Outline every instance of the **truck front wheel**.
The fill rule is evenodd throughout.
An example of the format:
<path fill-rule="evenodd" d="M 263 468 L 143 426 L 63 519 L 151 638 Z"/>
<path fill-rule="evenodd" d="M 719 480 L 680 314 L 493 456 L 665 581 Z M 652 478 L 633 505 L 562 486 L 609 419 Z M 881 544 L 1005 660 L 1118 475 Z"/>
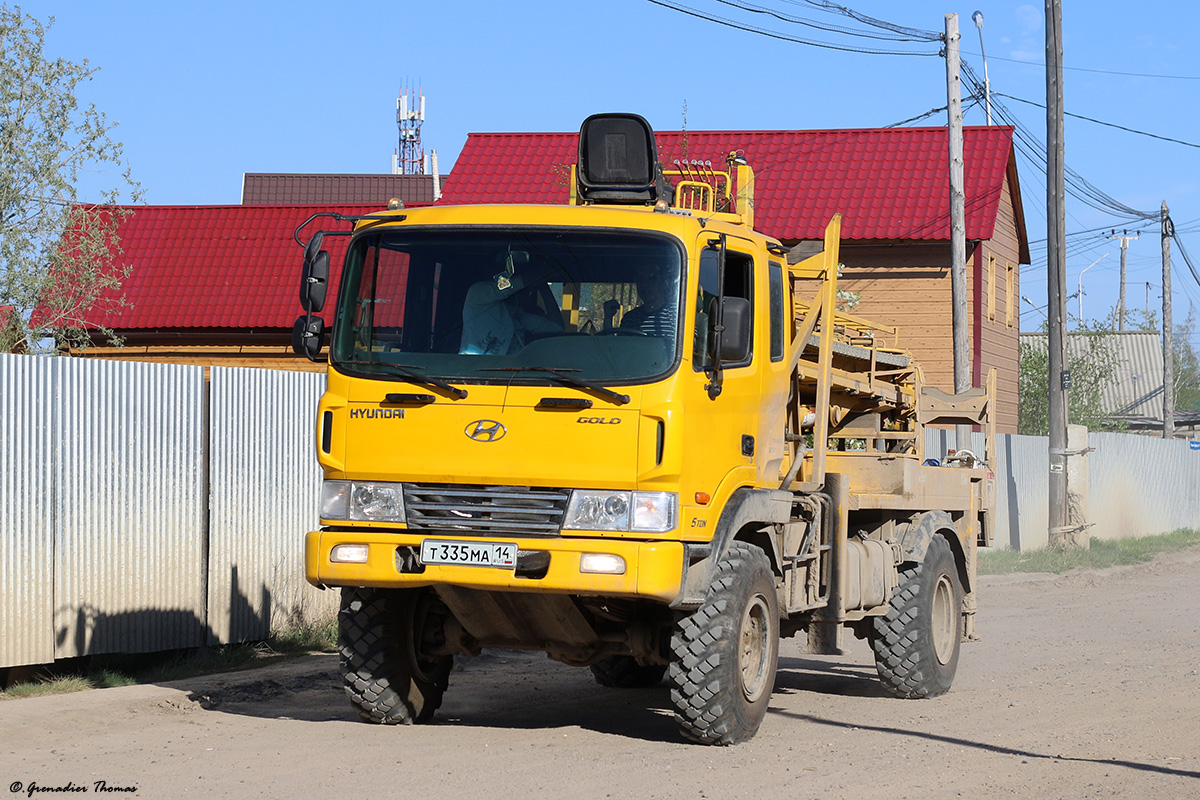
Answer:
<path fill-rule="evenodd" d="M 769 560 L 762 550 L 744 542 L 733 542 L 718 566 L 702 607 L 679 620 L 671 640 L 671 660 L 668 671 L 676 720 L 684 736 L 699 743 L 728 745 L 748 740 L 756 733 L 766 713 L 775 678 L 779 643 L 779 614 L 774 582 Z"/>
<path fill-rule="evenodd" d="M 342 592 L 338 638 L 341 672 L 346 693 L 358 713 L 367 721 L 385 724 L 409 724 L 427 722 L 440 705 L 447 686 L 452 660 L 450 656 L 431 657 L 423 653 L 442 634 L 446 610 L 430 589 L 385 590 L 365 588 L 344 588 Z"/>
<path fill-rule="evenodd" d="M 954 679 L 960 650 L 962 627 L 962 591 L 953 554 L 945 537 L 934 535 L 922 562 L 900 570 L 900 583 L 894 592 L 887 615 L 874 618 L 871 639 L 878 673 L 885 689 L 894 696 L 909 699 L 937 696 L 948 691 Z"/>

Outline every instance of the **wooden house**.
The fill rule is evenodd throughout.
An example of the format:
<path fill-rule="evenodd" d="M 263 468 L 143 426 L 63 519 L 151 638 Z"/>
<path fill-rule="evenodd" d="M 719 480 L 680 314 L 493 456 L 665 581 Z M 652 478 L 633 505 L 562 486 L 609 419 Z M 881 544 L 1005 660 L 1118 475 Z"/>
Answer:
<path fill-rule="evenodd" d="M 293 237 L 297 227 L 318 211 L 335 211 L 349 215 L 380 211 L 382 204 L 327 206 L 131 206 L 118 231 L 121 252 L 115 265 L 131 267 L 117 294 L 123 302 L 100 302 L 108 308 L 90 316 L 123 340 L 121 348 L 108 345 L 104 337 L 95 334 L 91 345 L 75 354 L 91 357 L 204 365 L 265 367 L 323 372 L 323 367 L 291 352 L 291 331 L 294 320 L 303 313 L 299 301 L 300 271 L 304 252 Z M 339 268 L 346 247 L 347 237 L 327 237 L 324 245 Z M 350 225 L 319 218 L 305 227 L 305 239 L 319 228 L 348 230 Z M 330 278 L 329 297 L 336 297 L 338 269 Z M 327 323 L 332 323 L 332 301 L 321 312 Z"/>

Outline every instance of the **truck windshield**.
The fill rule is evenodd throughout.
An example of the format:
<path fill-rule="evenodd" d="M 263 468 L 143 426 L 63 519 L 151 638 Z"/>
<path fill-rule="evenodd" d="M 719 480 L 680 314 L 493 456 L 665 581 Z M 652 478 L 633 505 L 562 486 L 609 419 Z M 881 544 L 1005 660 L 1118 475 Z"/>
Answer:
<path fill-rule="evenodd" d="M 524 368 L 549 367 L 581 380 L 609 383 L 637 382 L 665 374 L 678 362 L 682 249 L 674 240 L 651 234 L 595 230 L 527 229 L 479 230 L 415 228 L 358 237 L 346 257 L 338 315 L 331 343 L 331 360 L 342 372 L 384 379 L 394 378 L 390 363 L 419 371 L 421 378 L 490 383 L 553 382 L 545 371 Z"/>

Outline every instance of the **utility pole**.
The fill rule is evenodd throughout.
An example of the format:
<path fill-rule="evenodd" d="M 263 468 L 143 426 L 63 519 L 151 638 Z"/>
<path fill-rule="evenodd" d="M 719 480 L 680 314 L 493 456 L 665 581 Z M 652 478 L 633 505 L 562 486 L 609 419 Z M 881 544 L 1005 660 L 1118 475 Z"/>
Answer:
<path fill-rule="evenodd" d="M 1069 375 L 1066 370 L 1065 347 L 1065 188 L 1062 66 L 1061 0 L 1046 0 L 1047 179 L 1047 247 L 1049 346 L 1048 392 L 1049 396 L 1049 472 L 1048 544 L 1052 548 L 1063 549 L 1073 541 L 1068 524 L 1068 506 L 1066 465 Z"/>
<path fill-rule="evenodd" d="M 1173 233 L 1173 224 L 1170 219 L 1168 206 L 1164 199 L 1161 206 L 1163 291 L 1163 381 L 1163 439 L 1173 439 L 1175 431 L 1174 417 L 1175 407 L 1173 341 L 1172 298 L 1170 263 L 1170 238 Z"/>
<path fill-rule="evenodd" d="M 1117 236 L 1114 230 L 1111 238 L 1120 239 L 1121 243 L 1120 277 L 1119 296 L 1116 317 L 1114 321 L 1114 330 L 1125 331 L 1126 295 L 1127 253 L 1129 239 L 1137 240 L 1140 235 L 1129 237 L 1127 231 L 1123 231 L 1122 235 Z"/>
<path fill-rule="evenodd" d="M 968 305 L 967 301 L 964 166 L 960 71 L 960 38 L 957 14 L 946 14 L 945 19 L 950 185 L 951 271 L 954 387 L 956 395 L 971 390 L 971 371 L 968 334 Z M 956 428 L 957 449 L 970 449 L 971 426 L 961 425 Z"/>

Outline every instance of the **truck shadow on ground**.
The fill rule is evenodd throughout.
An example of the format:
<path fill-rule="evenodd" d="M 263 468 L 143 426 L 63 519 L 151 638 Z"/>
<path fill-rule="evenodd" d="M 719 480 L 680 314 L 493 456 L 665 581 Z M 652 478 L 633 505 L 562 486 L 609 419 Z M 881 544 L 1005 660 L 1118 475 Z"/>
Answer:
<path fill-rule="evenodd" d="M 1085 763 L 1119 766 L 1134 770 L 1191 778 L 1200 778 L 1200 772 L 1177 769 L 1146 763 L 1113 758 L 1091 758 L 1074 756 L 1054 755 L 930 732 L 831 719 L 808 714 L 779 710 L 780 714 L 789 718 L 815 724 L 856 731 L 868 731 L 910 738 L 917 738 L 960 747 L 977 749 L 1001 755 L 1015 756 L 1027 759 Z"/>
<path fill-rule="evenodd" d="M 625 738 L 661 742 L 681 742 L 674 718 L 667 682 L 645 689 L 615 689 L 598 686 L 587 668 L 574 668 L 548 661 L 543 654 L 514 651 L 486 651 L 481 657 L 457 659 L 445 699 L 431 725 L 527 730 L 550 730 L 575 727 Z M 269 719 L 359 723 L 359 718 L 344 694 L 335 655 L 313 656 L 308 663 L 286 673 L 254 680 L 247 673 L 220 679 L 189 692 L 188 699 L 205 710 Z M 822 694 L 867 697 L 884 697 L 872 668 L 854 664 L 837 664 L 814 659 L 781 657 L 774 691 L 786 693 L 811 692 Z M 773 704 L 770 714 L 779 712 Z"/>
<path fill-rule="evenodd" d="M 888 696 L 881 686 L 874 666 L 848 662 L 843 659 L 829 659 L 780 656 L 778 670 L 774 687 L 774 692 L 805 693 L 870 698 L 884 698 Z"/>

